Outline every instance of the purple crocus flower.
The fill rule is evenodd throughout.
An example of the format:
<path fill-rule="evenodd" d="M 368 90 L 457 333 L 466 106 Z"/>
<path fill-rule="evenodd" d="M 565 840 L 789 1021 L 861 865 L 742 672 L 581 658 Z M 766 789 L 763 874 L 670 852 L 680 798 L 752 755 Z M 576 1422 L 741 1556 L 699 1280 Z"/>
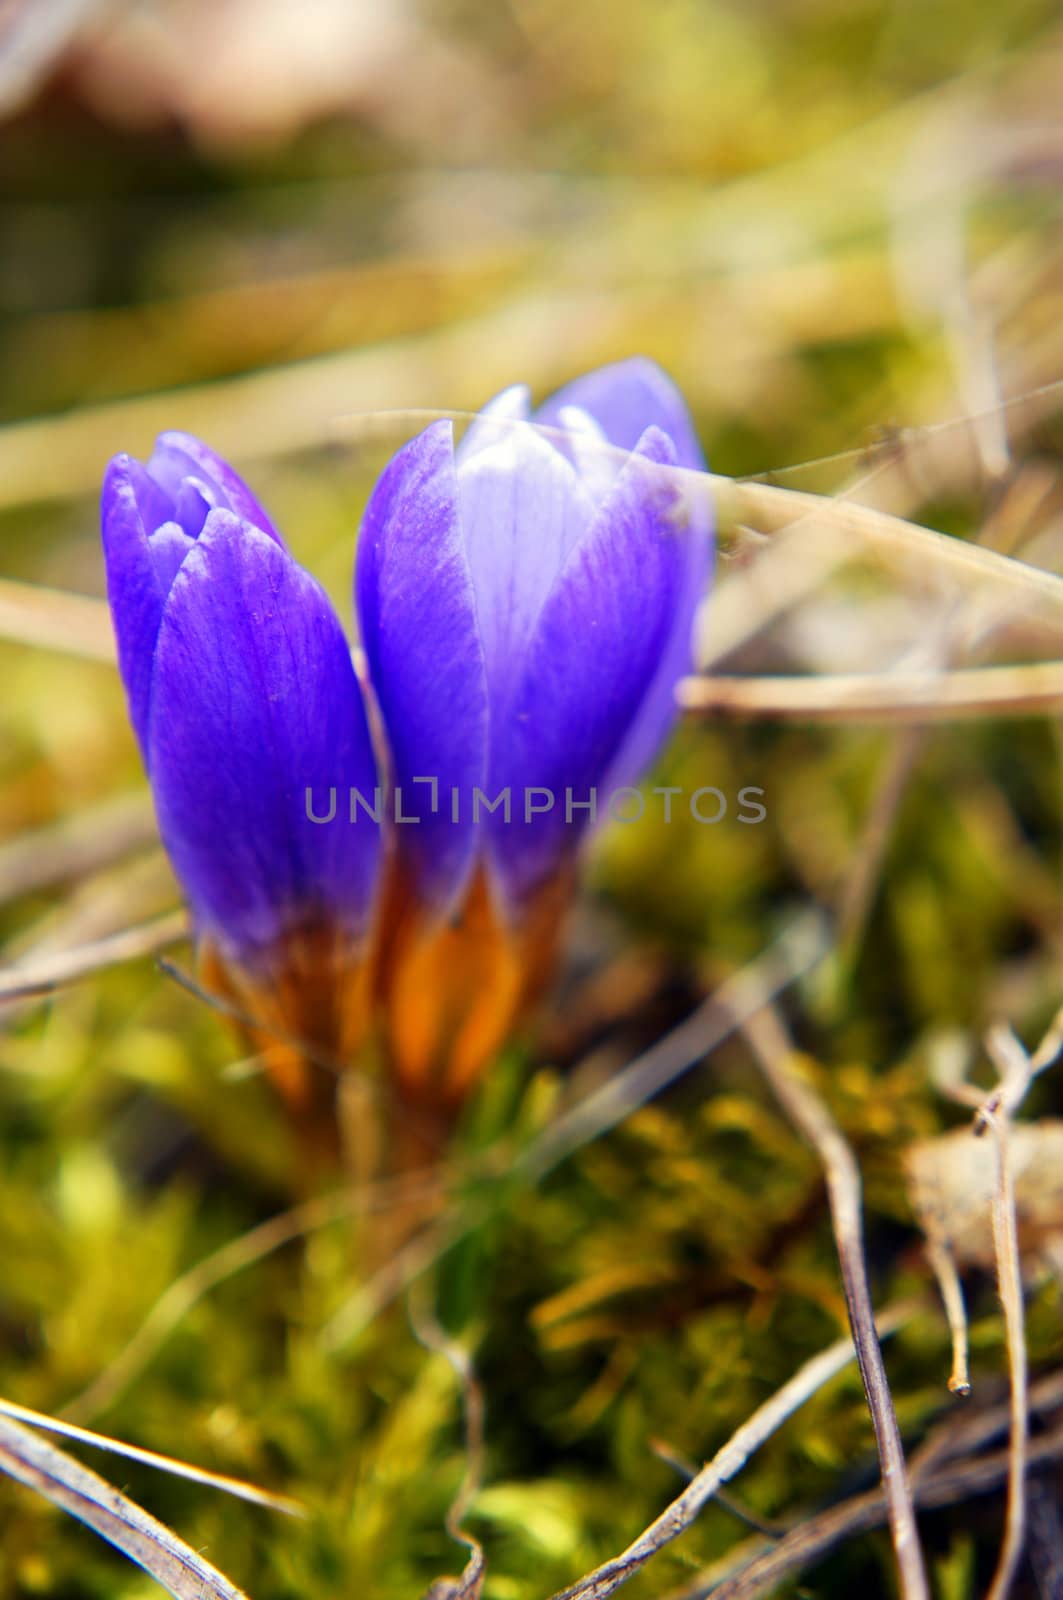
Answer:
<path fill-rule="evenodd" d="M 390 746 L 393 782 L 412 825 L 399 828 L 382 977 L 385 1016 L 399 1080 L 421 1099 L 456 1100 L 506 1036 L 546 974 L 579 843 L 612 791 L 639 778 L 674 720 L 674 684 L 690 666 L 692 621 L 708 577 L 711 535 L 705 499 L 685 494 L 678 467 L 701 471 L 705 465 L 684 402 L 671 382 L 655 364 L 637 358 L 604 368 L 570 384 L 532 416 L 524 388 L 506 390 L 485 409 L 455 452 L 450 422 L 435 422 L 399 452 L 381 477 L 367 509 L 358 553 L 356 599 L 364 647 Z"/>
<path fill-rule="evenodd" d="M 214 970 L 254 1013 L 286 1031 L 344 1048 L 351 1037 L 349 998 L 334 991 L 340 979 L 349 980 L 354 954 L 368 937 L 380 856 L 379 828 L 365 815 L 353 826 L 317 827 L 307 816 L 306 790 L 344 785 L 372 792 L 376 768 L 362 699 L 344 632 L 323 590 L 293 559 L 251 491 L 224 461 L 191 435 L 163 433 L 146 465 L 123 454 L 111 460 L 102 489 L 102 527 L 109 597 L 130 714 L 151 782 L 162 838 L 191 907 L 198 939 L 211 952 Z"/>

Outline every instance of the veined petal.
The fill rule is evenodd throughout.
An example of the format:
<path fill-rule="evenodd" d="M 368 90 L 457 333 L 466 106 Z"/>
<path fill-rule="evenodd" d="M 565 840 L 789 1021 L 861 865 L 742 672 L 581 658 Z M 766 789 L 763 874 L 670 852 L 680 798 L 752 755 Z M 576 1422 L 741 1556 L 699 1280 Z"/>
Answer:
<path fill-rule="evenodd" d="M 699 606 L 708 594 L 712 567 L 713 533 L 710 503 L 706 496 L 693 502 L 683 489 L 675 512 L 677 524 L 686 526 L 681 540 L 682 556 L 667 632 L 656 667 L 639 708 L 601 787 L 606 793 L 636 783 L 654 761 L 678 715 L 674 689 L 681 678 L 692 672 L 694 623 Z"/>
<path fill-rule="evenodd" d="M 156 515 L 162 523 L 172 514 L 172 507 L 138 462 L 125 454 L 112 459 L 105 474 L 101 500 L 101 528 L 106 567 L 108 596 L 117 641 L 119 665 L 128 700 L 131 722 L 146 759 L 148 710 L 153 658 L 169 580 L 159 572 L 149 540 Z"/>
<path fill-rule="evenodd" d="M 472 866 L 476 840 L 469 818 L 471 792 L 485 782 L 488 732 L 487 689 L 474 590 L 460 520 L 451 423 L 434 423 L 397 453 L 379 481 L 367 507 L 357 553 L 356 602 L 363 645 L 390 744 L 394 783 L 401 789 L 403 815 L 421 820 L 399 827 L 399 847 L 411 865 L 419 895 L 444 912 L 462 891 Z M 433 813 L 431 784 L 416 779 L 436 780 L 437 808 Z M 452 792 L 458 795 L 459 821 L 453 820 Z"/>
<path fill-rule="evenodd" d="M 576 546 L 543 609 L 527 652 L 526 667 L 504 726 L 495 730 L 491 789 L 510 788 L 513 818 L 508 825 L 499 813 L 490 820 L 491 873 L 509 907 L 517 907 L 570 856 L 589 820 L 587 811 L 566 811 L 566 790 L 577 803 L 599 788 L 622 747 L 653 678 L 673 620 L 688 561 L 681 494 L 671 473 L 677 456 L 671 441 L 656 428 L 647 429 L 582 541 Z M 550 808 L 528 818 L 525 809 L 527 795 L 538 788 L 533 807 L 551 796 Z M 608 795 L 599 791 L 598 802 L 604 808 Z"/>
<path fill-rule="evenodd" d="M 457 479 L 461 524 L 474 589 L 493 722 L 504 717 L 539 614 L 570 554 L 591 525 L 593 503 L 570 465 L 533 427 L 516 427 L 460 464 Z"/>
<path fill-rule="evenodd" d="M 168 593 L 184 560 L 194 547 L 197 541 L 175 522 L 166 522 L 149 536 L 148 547 L 157 578 L 164 596 Z"/>
<path fill-rule="evenodd" d="M 613 445 L 632 450 L 648 426 L 655 425 L 673 441 L 679 466 L 704 471 L 705 461 L 685 402 L 670 377 L 655 363 L 644 357 L 634 357 L 603 367 L 581 377 L 562 388 L 541 407 L 533 420 L 556 427 L 564 407 L 578 407 L 592 416 Z"/>
<path fill-rule="evenodd" d="M 552 440 L 572 462 L 581 481 L 586 487 L 593 503 L 597 505 L 608 491 L 626 460 L 627 450 L 610 442 L 600 424 L 587 412 L 576 406 L 566 405 L 558 409 L 557 424 L 565 430 L 564 440 Z"/>
<path fill-rule="evenodd" d="M 368 924 L 379 861 L 379 828 L 363 811 L 352 824 L 346 808 L 350 787 L 371 795 L 377 777 L 368 728 L 346 638 L 324 592 L 272 538 L 228 511 L 215 510 L 182 566 L 165 605 L 155 655 L 148 733 L 149 765 L 162 837 L 202 930 L 231 955 L 251 965 L 268 963 L 269 949 L 293 929 L 329 923 L 359 935 Z M 308 815 L 305 792 L 312 790 L 317 809 L 334 787 L 338 807 L 332 822 L 316 824 Z"/>
<path fill-rule="evenodd" d="M 530 391 L 526 385 L 513 385 L 493 397 L 481 410 L 469 425 L 455 453 L 455 458 L 459 466 L 481 449 L 505 437 L 515 423 L 530 420 Z"/>
<path fill-rule="evenodd" d="M 198 477 L 207 487 L 221 491 L 214 504 L 220 509 L 229 509 L 259 529 L 280 546 L 284 543 L 272 522 L 246 483 L 223 458 L 194 436 L 174 429 L 160 434 L 148 470 L 177 499 L 182 479 L 187 476 Z"/>
<path fill-rule="evenodd" d="M 655 425 L 673 441 L 678 465 L 690 471 L 705 471 L 705 461 L 688 409 L 677 387 L 661 368 L 645 357 L 633 357 L 580 377 L 553 396 L 535 417 L 538 422 L 556 419 L 571 432 L 580 472 L 587 476 L 595 466 L 573 423 L 575 407 L 590 415 L 614 445 L 630 449 L 648 425 Z M 674 691 L 677 681 L 691 669 L 693 618 L 707 588 L 712 558 L 712 518 L 708 495 L 693 494 L 690 481 L 681 484 L 682 504 L 676 511 L 677 518 L 685 515 L 688 532 L 684 542 L 686 559 L 681 582 L 676 593 L 671 626 L 641 706 L 603 784 L 603 791 L 623 787 L 635 781 L 653 760 L 676 717 Z"/>

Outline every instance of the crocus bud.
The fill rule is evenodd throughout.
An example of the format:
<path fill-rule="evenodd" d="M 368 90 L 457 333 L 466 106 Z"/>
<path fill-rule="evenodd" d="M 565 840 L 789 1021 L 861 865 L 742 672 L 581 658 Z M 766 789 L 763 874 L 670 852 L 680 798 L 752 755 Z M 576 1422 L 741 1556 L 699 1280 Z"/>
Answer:
<path fill-rule="evenodd" d="M 315 824 L 306 798 L 354 788 L 372 792 L 377 774 L 362 697 L 344 632 L 322 588 L 294 561 L 254 496 L 229 466 L 194 437 L 167 432 L 146 465 L 122 454 L 108 465 L 102 496 L 102 528 L 109 598 L 131 718 L 150 779 L 162 838 L 188 901 L 208 980 L 221 985 L 240 1010 L 265 1025 L 258 1040 L 283 1088 L 297 1101 L 309 1093 L 308 1065 L 295 1040 L 336 1060 L 347 1059 L 367 1027 L 369 998 L 365 956 L 380 859 L 379 828 L 369 815 L 340 828 Z"/>
<path fill-rule="evenodd" d="M 388 739 L 398 816 L 394 863 L 386 893 L 380 981 L 387 1041 L 400 1088 L 421 1106 L 451 1112 L 537 996 L 551 970 L 562 915 L 570 895 L 580 843 L 614 790 L 632 783 L 651 761 L 673 721 L 675 681 L 690 667 L 692 623 L 709 574 L 710 528 L 705 499 L 685 493 L 681 468 L 704 467 L 687 408 L 667 376 L 646 360 L 608 366 L 569 385 L 532 417 L 525 389 L 506 390 L 480 415 L 455 453 L 449 422 L 434 423 L 400 451 L 383 474 L 367 508 L 358 553 L 355 596 L 364 647 Z"/>

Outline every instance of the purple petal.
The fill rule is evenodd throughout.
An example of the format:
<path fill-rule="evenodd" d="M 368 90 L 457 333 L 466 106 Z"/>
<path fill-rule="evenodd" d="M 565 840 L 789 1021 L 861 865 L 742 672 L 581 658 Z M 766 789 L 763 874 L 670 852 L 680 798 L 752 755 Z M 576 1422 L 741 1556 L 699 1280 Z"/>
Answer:
<path fill-rule="evenodd" d="M 706 466 L 688 409 L 677 387 L 661 368 L 645 357 L 635 357 L 603 367 L 573 381 L 549 399 L 536 413 L 534 421 L 555 427 L 561 425 L 560 412 L 564 407 L 577 407 L 593 416 L 613 445 L 632 450 L 648 426 L 657 426 L 673 441 L 679 466 L 701 471 Z"/>
<path fill-rule="evenodd" d="M 159 629 L 148 730 L 149 764 L 162 837 L 199 924 L 233 954 L 252 963 L 290 929 L 325 918 L 359 935 L 368 924 L 379 861 L 379 827 L 363 811 L 350 823 L 347 792 L 355 787 L 371 802 L 377 777 L 366 718 L 344 633 L 323 591 L 273 539 L 225 510 L 215 510 L 173 584 Z M 327 816 L 330 790 L 338 791 L 333 821 L 314 823 L 307 814 L 308 788 L 316 815 Z"/>
<path fill-rule="evenodd" d="M 165 539 L 158 552 L 170 576 L 160 574 L 149 537 L 156 515 L 162 523 L 173 513 L 159 487 L 150 479 L 139 462 L 125 455 L 114 457 L 106 470 L 101 500 L 101 524 L 110 607 L 117 640 L 119 665 L 127 695 L 133 728 L 146 758 L 148 709 L 153 658 L 175 552 Z"/>
<path fill-rule="evenodd" d="M 590 525 L 593 505 L 571 466 L 533 427 L 513 427 L 500 439 L 459 464 L 457 478 L 461 525 L 473 584 L 493 722 L 505 711 L 541 609 L 569 556 Z"/>
<path fill-rule="evenodd" d="M 641 705 L 602 785 L 605 792 L 634 784 L 654 762 L 678 716 L 675 694 L 677 682 L 692 671 L 694 622 L 699 605 L 708 593 L 712 564 L 713 543 L 710 507 L 707 498 L 692 503 L 684 496 L 675 510 L 679 523 L 686 519 L 681 566 L 669 621 L 669 631 Z"/>
<path fill-rule="evenodd" d="M 167 522 L 153 532 L 148 538 L 148 548 L 163 595 L 167 595 L 184 560 L 194 547 L 197 541 L 175 522 Z"/>
<path fill-rule="evenodd" d="M 559 408 L 557 422 L 565 431 L 564 440 L 551 440 L 573 464 L 594 505 L 599 504 L 611 487 L 627 458 L 628 451 L 610 442 L 602 428 L 589 413 L 578 407 L 565 405 Z"/>
<path fill-rule="evenodd" d="M 569 429 L 578 469 L 586 479 L 595 471 L 594 447 L 581 445 L 573 408 L 590 415 L 614 445 L 631 449 L 647 426 L 656 425 L 675 445 L 678 465 L 702 473 L 705 462 L 690 414 L 678 389 L 660 366 L 641 356 L 603 367 L 574 381 L 551 398 L 536 416 L 536 421 L 557 423 Z M 677 592 L 671 630 L 641 707 L 602 787 L 618 788 L 633 782 L 653 760 L 675 719 L 674 687 L 691 668 L 693 623 L 696 610 L 707 589 L 712 557 L 712 519 L 708 497 L 693 493 L 691 483 L 682 484 L 690 533 L 685 542 L 687 559 L 683 580 Z"/>
<path fill-rule="evenodd" d="M 480 450 L 506 436 L 515 422 L 528 422 L 530 415 L 530 391 L 526 385 L 513 385 L 493 397 L 480 411 L 468 427 L 455 453 L 459 466 Z"/>
<path fill-rule="evenodd" d="M 573 811 L 566 820 L 566 789 L 577 802 L 602 784 L 628 736 L 667 649 L 677 605 L 690 561 L 679 486 L 667 469 L 676 465 L 676 453 L 668 437 L 652 427 L 645 433 L 570 559 L 542 612 L 528 652 L 524 676 L 503 727 L 496 729 L 491 791 L 509 786 L 513 803 L 512 823 L 492 818 L 490 838 L 493 874 L 505 900 L 516 905 L 555 869 L 576 844 L 589 819 L 585 811 Z M 554 797 L 553 809 L 525 821 L 525 792 L 533 787 L 548 790 Z M 608 795 L 599 792 L 603 811 Z"/>
<path fill-rule="evenodd" d="M 172 430 L 159 435 L 148 471 L 177 499 L 182 479 L 189 477 L 199 480 L 201 486 L 216 493 L 207 496 L 215 507 L 229 509 L 259 529 L 283 548 L 283 540 L 257 499 L 244 481 L 223 458 L 196 437 L 180 431 Z"/>
<path fill-rule="evenodd" d="M 175 502 L 175 522 L 193 539 L 199 536 L 210 510 L 223 508 L 218 495 L 209 485 L 195 478 L 187 477 L 180 483 Z"/>
<path fill-rule="evenodd" d="M 402 813 L 422 820 L 399 828 L 399 846 L 413 867 L 422 896 L 441 909 L 449 908 L 461 892 L 472 866 L 476 840 L 469 818 L 471 792 L 484 783 L 488 732 L 487 689 L 473 586 L 458 514 L 458 487 L 450 422 L 434 423 L 396 454 L 376 486 L 365 515 L 357 555 L 356 603 L 363 643 L 390 744 L 394 781 L 402 791 Z M 432 814 L 430 785 L 415 783 L 416 778 L 436 779 L 439 809 Z M 460 797 L 460 821 L 452 821 L 451 791 Z"/>

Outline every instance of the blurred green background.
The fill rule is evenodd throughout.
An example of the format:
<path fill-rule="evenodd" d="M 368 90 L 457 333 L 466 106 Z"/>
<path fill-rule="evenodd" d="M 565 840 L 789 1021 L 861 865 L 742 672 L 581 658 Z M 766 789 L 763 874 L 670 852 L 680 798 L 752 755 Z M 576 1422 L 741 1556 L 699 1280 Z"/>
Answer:
<path fill-rule="evenodd" d="M 1048 2 L 673 1 L 161 0 L 23 4 L 0 14 L 0 306 L 0 575 L 98 598 L 104 591 L 93 500 L 105 460 L 120 449 L 145 457 L 162 427 L 193 430 L 235 461 L 348 618 L 354 534 L 373 477 L 425 408 L 473 410 L 506 383 L 528 381 L 539 397 L 596 364 L 640 351 L 665 364 L 689 399 L 714 471 L 857 498 L 1060 571 L 1060 372 L 1063 33 Z M 679 729 L 657 781 L 765 789 L 765 824 L 617 829 L 600 840 L 561 984 L 533 1041 L 499 1064 L 451 1154 L 451 1211 L 467 1235 L 425 1281 L 447 1324 L 472 1350 L 487 1406 L 485 1483 L 469 1522 L 488 1547 L 488 1600 L 544 1598 L 626 1543 L 682 1485 L 651 1442 L 700 1461 L 845 1323 L 821 1176 L 737 1042 L 534 1189 L 497 1181 L 497 1156 L 545 1128 L 561 1099 L 614 1071 L 759 950 L 811 899 L 842 916 L 839 952 L 788 1004 L 809 1071 L 855 1146 L 865 1175 L 875 1296 L 929 1295 L 888 1356 L 902 1425 L 912 1440 L 947 1409 L 948 1346 L 903 1180 L 903 1150 L 962 1120 L 929 1083 L 935 1038 L 1005 1015 L 1032 1044 L 1060 1001 L 1060 742 L 1049 720 L 982 720 L 928 730 L 705 721 Z M 230 1070 L 239 1048 L 209 1008 L 141 960 L 0 1015 L 0 1393 L 56 1413 L 114 1362 L 178 1274 L 300 1197 L 286 1127 L 261 1078 Z M 121 1389 L 80 1416 L 115 1435 L 300 1497 L 312 1515 L 298 1523 L 115 1461 L 97 1463 L 258 1600 L 415 1595 L 464 1559 L 442 1528 L 462 1471 L 461 1398 L 447 1362 L 418 1344 L 399 1302 L 334 1351 L 320 1337 L 364 1271 L 366 1231 L 344 1218 L 227 1277 L 184 1313 Z M 9 961 L 80 946 L 171 907 L 177 893 L 154 843 L 141 771 L 97 611 L 61 615 L 56 649 L 26 642 L 13 598 L 0 594 L 0 928 Z M 958 660 L 932 570 L 917 593 L 857 570 L 758 611 L 729 542 L 701 637 L 714 671 L 833 673 Z M 873 1435 L 853 1372 L 827 1388 L 751 1462 L 736 1490 L 759 1516 L 787 1521 L 875 1480 Z M 0 1487 L 0 1595 L 131 1598 L 157 1592 L 134 1568 L 23 1489 Z M 994 1563 L 1001 1504 L 983 1499 L 926 1518 L 927 1549 L 942 1596 L 978 1594 Z M 679 1593 L 751 1535 L 717 1506 L 630 1587 L 633 1597 Z M 881 1533 L 850 1542 L 784 1593 L 891 1595 L 889 1543 Z M 997 1399 L 1006 1363 L 991 1277 L 970 1279 L 976 1403 Z M 1039 1275 L 1028 1307 L 1035 1370 L 1063 1355 L 1057 1280 Z M 1061 1106 L 1049 1076 L 1027 1108 L 1042 1118 Z M 1012 659 L 1049 653 L 1044 637 L 1009 638 Z M 1045 1249 L 1063 1236 L 1058 1198 Z"/>

